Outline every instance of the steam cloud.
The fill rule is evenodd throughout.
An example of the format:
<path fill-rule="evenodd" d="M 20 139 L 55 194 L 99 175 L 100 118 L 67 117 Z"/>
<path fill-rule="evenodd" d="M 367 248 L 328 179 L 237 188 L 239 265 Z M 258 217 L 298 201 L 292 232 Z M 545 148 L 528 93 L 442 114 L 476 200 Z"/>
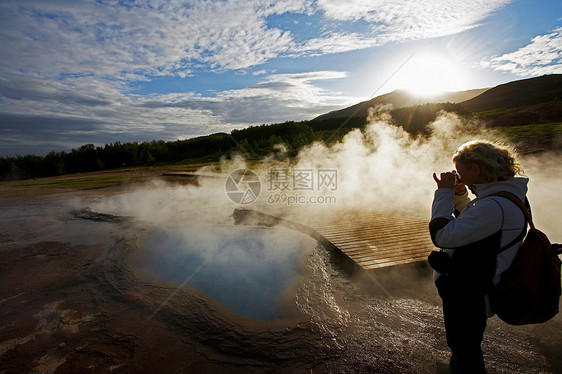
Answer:
<path fill-rule="evenodd" d="M 324 209 L 337 210 L 358 209 L 380 211 L 398 211 L 428 219 L 435 183 L 432 178 L 432 173 L 454 169 L 451 158 L 456 149 L 465 142 L 477 139 L 509 143 L 493 131 L 485 130 L 481 124 L 463 119 L 453 114 L 444 112 L 430 125 L 430 136 L 412 136 L 401 128 L 391 124 L 390 116 L 387 111 L 373 110 L 368 119 L 368 124 L 364 130 L 355 129 L 346 135 L 343 142 L 330 145 L 317 142 L 303 148 L 295 159 L 279 159 L 278 154 L 267 157 L 257 166 L 249 166 L 241 155 L 222 162 L 221 169 L 224 178 L 203 178 L 198 186 L 172 187 L 160 182 L 154 184 L 153 188 L 122 195 L 101 201 L 97 209 L 132 216 L 157 224 L 174 224 L 190 222 L 223 222 L 228 220 L 233 210 L 240 206 L 229 199 L 225 192 L 225 180 L 230 173 L 238 169 L 251 168 L 259 175 L 262 186 L 259 198 L 245 207 L 274 214 L 277 209 L 291 209 L 292 213 L 305 215 L 320 214 Z M 530 179 L 528 196 L 532 207 L 535 224 L 555 241 L 562 241 L 562 232 L 559 215 L 562 206 L 557 192 L 562 181 L 560 170 L 561 156 L 558 152 L 545 152 L 538 155 L 519 157 L 524 172 Z M 291 188 L 271 190 L 269 184 L 271 170 L 285 170 L 289 171 L 330 169 L 337 171 L 337 189 L 324 188 L 311 191 L 295 191 Z M 302 203 L 286 204 L 272 204 L 271 196 L 277 194 L 308 196 L 334 196 L 329 204 Z M 199 171 L 211 171 L 205 167 Z"/>
<path fill-rule="evenodd" d="M 262 181 L 268 181 L 268 174 L 272 169 L 307 170 L 336 169 L 337 173 L 337 189 L 333 191 L 324 189 L 322 194 L 335 196 L 337 202 L 331 206 L 319 204 L 296 205 L 293 210 L 301 209 L 303 214 L 315 214 L 324 209 L 356 209 L 382 211 L 398 211 L 428 219 L 435 186 L 431 173 L 451 170 L 455 167 L 450 159 L 460 145 L 471 140 L 488 140 L 514 147 L 496 131 L 485 129 L 482 123 L 463 119 L 454 114 L 443 112 L 430 126 L 430 136 L 412 136 L 400 127 L 392 125 L 389 113 L 383 110 L 373 110 L 370 114 L 367 127 L 363 130 L 356 129 L 346 135 L 343 142 L 331 146 L 317 142 L 302 149 L 294 161 L 280 161 L 271 156 L 257 170 Z M 537 155 L 519 156 L 524 175 L 530 178 L 528 196 L 532 206 L 535 224 L 555 241 L 562 241 L 562 231 L 558 212 L 562 207 L 557 193 L 562 178 L 560 173 L 561 155 L 557 152 L 545 152 Z M 241 157 L 222 164 L 223 172 L 228 173 L 238 168 L 247 167 Z M 271 194 L 284 192 L 265 190 L 252 208 L 260 209 Z M 271 211 L 271 204 L 263 209 Z M 290 195 L 295 191 L 283 191 Z"/>
<path fill-rule="evenodd" d="M 257 166 L 250 166 L 241 155 L 221 162 L 221 178 L 203 178 L 198 185 L 176 186 L 160 181 L 136 191 L 99 200 L 92 209 L 118 215 L 132 216 L 153 226 L 158 234 L 147 241 L 156 240 L 157 251 L 146 253 L 136 260 L 154 264 L 153 271 L 160 271 L 173 276 L 177 271 L 175 282 L 185 284 L 188 279 L 206 277 L 214 280 L 220 276 L 229 276 L 225 283 L 243 285 L 242 289 L 220 290 L 231 299 L 251 306 L 256 303 L 243 301 L 255 279 L 270 279 L 270 269 L 296 259 L 288 255 L 314 246 L 313 241 L 286 230 L 265 230 L 253 239 L 243 236 L 249 231 L 232 227 L 232 211 L 240 206 L 229 199 L 225 191 L 225 180 L 232 171 L 249 167 L 258 174 L 262 183 L 262 190 L 258 199 L 245 207 L 273 214 L 289 210 L 293 217 L 322 214 L 324 210 L 332 211 L 353 209 L 383 211 L 398 211 L 428 219 L 435 186 L 431 173 L 453 169 L 451 156 L 462 143 L 476 139 L 506 141 L 477 123 L 469 122 L 449 113 L 443 113 L 432 123 L 430 136 L 411 136 L 401 128 L 391 125 L 388 113 L 373 111 L 369 119 L 369 125 L 363 130 L 354 130 L 345 136 L 344 142 L 331 145 L 316 143 L 306 147 L 293 159 L 279 158 L 284 148 L 281 144 L 273 155 L 266 158 Z M 562 241 L 560 210 L 561 156 L 559 152 L 546 152 L 520 158 L 523 170 L 530 179 L 528 196 L 532 206 L 535 224 L 555 242 Z M 310 251 L 312 255 L 306 266 L 316 266 L 296 294 L 298 311 L 314 317 L 328 330 L 347 325 L 351 318 L 346 306 L 340 307 L 334 286 L 330 285 L 331 277 L 321 264 L 323 251 Z M 287 169 L 337 170 L 337 188 L 307 192 L 323 196 L 333 195 L 338 200 L 333 204 L 295 204 L 291 206 L 271 204 L 267 199 L 273 194 L 295 194 L 291 189 L 270 191 L 267 180 L 270 170 Z M 356 349 L 370 359 L 376 350 L 370 345 L 363 347 L 364 341 L 373 342 L 381 336 L 380 325 L 391 330 L 388 336 L 394 337 L 401 332 L 406 336 L 397 343 L 385 337 L 384 347 L 403 347 L 403 341 L 420 337 L 419 328 L 400 320 L 400 324 L 387 326 L 377 318 L 386 313 L 383 304 L 365 307 L 371 317 L 364 319 L 353 315 L 357 328 L 349 346 L 362 345 Z M 415 302 L 411 308 L 408 301 L 398 300 L 390 312 L 412 317 L 412 321 L 423 320 L 423 331 L 427 330 L 427 321 L 436 326 L 439 313 L 435 307 Z M 499 337 L 491 333 L 518 357 L 527 354 L 530 360 L 543 358 L 528 349 L 528 335 L 514 339 L 511 334 Z M 551 339 L 552 325 L 543 334 L 539 331 L 536 336 L 548 347 L 556 345 Z M 249 312 L 260 318 L 273 318 L 275 310 L 254 310 Z M 435 357 L 435 340 L 417 342 Z M 227 271 L 213 265 L 223 260 L 227 262 Z M 224 303 L 222 296 L 207 290 L 210 296 Z M 259 269 L 260 273 L 253 275 L 247 269 Z M 217 226 L 226 225 L 227 231 L 217 230 Z M 205 275 L 198 271 L 199 265 L 205 267 Z M 157 313 L 165 302 L 152 312 Z M 173 291 L 168 299 L 176 297 Z M 272 251 L 263 251 L 268 246 Z"/>
<path fill-rule="evenodd" d="M 480 124 L 464 120 L 453 114 L 443 112 L 431 125 L 430 136 L 412 136 L 401 128 L 391 124 L 388 111 L 373 111 L 368 119 L 369 123 L 364 130 L 355 129 L 346 135 L 343 142 L 330 145 L 317 142 L 302 149 L 295 159 L 279 157 L 285 148 L 280 144 L 274 153 L 255 166 L 250 166 L 240 154 L 221 163 L 221 178 L 201 178 L 199 185 L 176 186 L 157 180 L 149 187 L 99 200 L 92 209 L 121 216 L 131 216 L 150 225 L 159 237 L 148 237 L 145 244 L 154 247 L 144 254 L 152 273 L 167 275 L 157 277 L 170 280 L 170 274 L 179 274 L 173 281 L 206 290 L 217 299 L 234 300 L 232 308 L 245 308 L 238 304 L 242 294 L 249 294 L 249 287 L 260 274 L 270 274 L 272 270 L 289 261 L 284 256 L 298 248 L 301 254 L 315 246 L 314 241 L 287 230 L 261 234 L 241 243 L 242 228 L 233 229 L 233 210 L 242 206 L 230 200 L 225 189 L 226 178 L 235 170 L 249 168 L 258 174 L 261 182 L 261 192 L 257 200 L 243 207 L 277 215 L 287 214 L 291 220 L 306 224 L 327 210 L 331 213 L 350 210 L 395 211 L 429 220 L 431 203 L 436 186 L 431 173 L 454 169 L 451 157 L 460 144 L 476 139 L 504 142 L 496 132 L 486 130 Z M 561 206 L 557 191 L 561 182 L 560 153 L 548 152 L 534 156 L 526 156 L 520 159 L 523 170 L 530 179 L 528 196 L 532 207 L 535 224 L 554 242 L 562 241 L 559 213 Z M 271 190 L 269 183 L 272 170 L 309 170 L 316 171 L 325 169 L 337 171 L 337 188 L 316 188 L 311 191 L 295 191 L 290 188 Z M 271 196 L 298 194 L 307 198 L 311 196 L 334 197 L 330 204 L 310 203 L 280 204 L 272 203 Z M 201 279 L 212 279 L 211 285 L 216 283 L 214 274 L 224 274 L 224 285 L 239 284 L 245 285 L 242 291 L 224 286 L 225 293 L 214 295 L 212 287 L 198 284 Z M 254 254 L 248 241 L 261 243 L 259 253 L 267 252 L 267 260 Z M 274 315 L 275 311 L 255 309 L 246 313 L 269 318 Z M 220 251 L 220 257 L 229 261 L 228 271 L 216 270 L 220 262 L 216 257 Z M 216 226 L 225 226 L 230 234 L 226 235 Z M 256 275 L 248 269 L 260 269 L 261 273 Z M 213 171 L 204 167 L 201 172 Z M 172 239 L 173 245 L 165 244 Z M 206 270 L 199 272 L 201 266 Z"/>

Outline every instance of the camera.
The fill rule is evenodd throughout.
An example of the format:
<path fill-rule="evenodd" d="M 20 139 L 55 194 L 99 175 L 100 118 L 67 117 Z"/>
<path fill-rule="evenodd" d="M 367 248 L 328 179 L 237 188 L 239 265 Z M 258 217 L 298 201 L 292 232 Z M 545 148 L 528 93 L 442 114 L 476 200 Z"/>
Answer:
<path fill-rule="evenodd" d="M 455 181 L 459 184 L 463 182 L 461 182 L 461 178 L 460 176 L 457 172 L 453 172 L 455 179 Z"/>

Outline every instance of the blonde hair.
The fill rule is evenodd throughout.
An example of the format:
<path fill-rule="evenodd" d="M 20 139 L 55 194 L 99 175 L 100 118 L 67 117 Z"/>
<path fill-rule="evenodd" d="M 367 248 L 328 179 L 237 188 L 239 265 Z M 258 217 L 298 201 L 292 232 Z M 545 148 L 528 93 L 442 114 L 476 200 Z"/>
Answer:
<path fill-rule="evenodd" d="M 514 152 L 507 147 L 485 141 L 471 141 L 460 146 L 453 156 L 453 162 L 463 162 L 463 164 L 474 164 L 478 165 L 483 175 L 489 182 L 493 182 L 505 180 L 513 178 L 517 174 L 523 174 Z"/>

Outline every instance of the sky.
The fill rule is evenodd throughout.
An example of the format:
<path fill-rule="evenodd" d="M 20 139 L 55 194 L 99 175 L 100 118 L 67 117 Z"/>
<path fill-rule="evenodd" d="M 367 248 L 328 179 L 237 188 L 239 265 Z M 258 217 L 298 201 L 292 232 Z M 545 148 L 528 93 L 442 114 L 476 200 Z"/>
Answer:
<path fill-rule="evenodd" d="M 491 87 L 511 81 L 544 75 L 562 73 L 562 0 L 244 0 L 209 1 L 153 0 L 131 1 L 103 0 L 0 0 L 0 157 L 30 154 L 44 155 L 51 151 L 66 151 L 90 143 L 100 146 L 117 141 L 121 142 L 186 139 L 255 125 L 306 120 L 399 89 L 408 89 L 420 93 Z"/>

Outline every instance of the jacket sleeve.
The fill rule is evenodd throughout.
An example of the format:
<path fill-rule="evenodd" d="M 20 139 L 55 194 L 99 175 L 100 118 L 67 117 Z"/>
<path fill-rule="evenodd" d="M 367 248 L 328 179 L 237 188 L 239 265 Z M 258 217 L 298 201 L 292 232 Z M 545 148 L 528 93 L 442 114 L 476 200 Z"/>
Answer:
<path fill-rule="evenodd" d="M 454 197 L 452 203 L 456 214 L 457 212 L 459 213 L 454 215 L 457 216 L 463 211 L 466 206 L 470 201 L 470 199 L 468 196 L 468 190 L 467 192 L 466 188 L 464 193 L 460 195 L 454 194 Z"/>
<path fill-rule="evenodd" d="M 429 227 L 432 240 L 435 245 L 440 248 L 444 248 L 453 249 L 457 247 L 461 247 L 485 238 L 495 233 L 501 229 L 503 216 L 501 208 L 497 202 L 492 199 L 479 199 L 465 209 L 459 217 L 455 219 L 454 214 L 453 198 L 454 193 L 451 189 L 441 188 L 436 191 L 432 207 L 432 216 Z"/>

